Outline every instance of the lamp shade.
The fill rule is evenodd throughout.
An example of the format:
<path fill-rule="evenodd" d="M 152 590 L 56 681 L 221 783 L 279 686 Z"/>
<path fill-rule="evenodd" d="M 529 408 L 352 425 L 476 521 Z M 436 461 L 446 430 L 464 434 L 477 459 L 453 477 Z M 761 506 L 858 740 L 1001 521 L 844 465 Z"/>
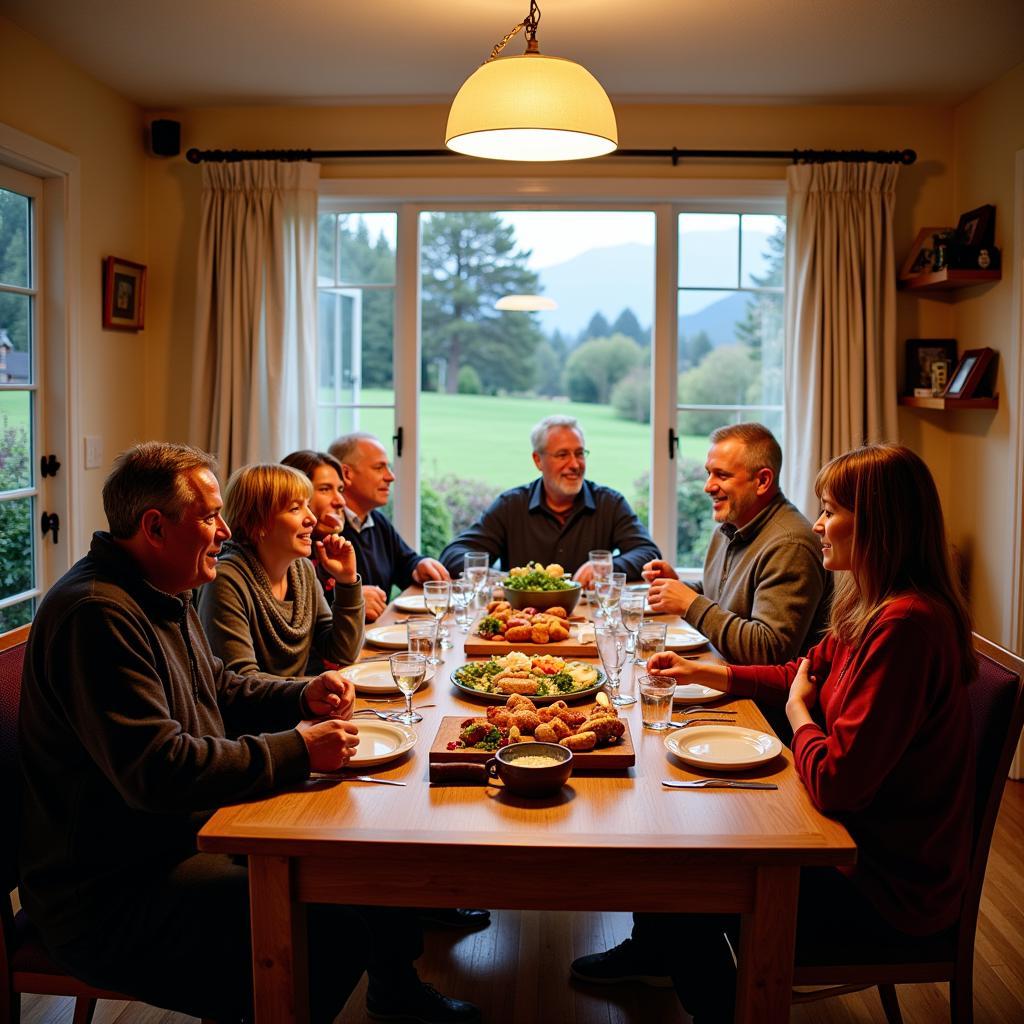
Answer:
<path fill-rule="evenodd" d="M 582 66 L 570 60 L 534 53 L 496 58 L 482 65 L 467 79 L 452 102 L 444 141 L 452 151 L 483 158 L 522 161 L 557 161 L 589 158 L 613 152 L 617 145 L 617 128 L 613 107 L 599 82 Z"/>
<path fill-rule="evenodd" d="M 509 294 L 498 299 L 495 304 L 495 309 L 503 311 L 542 311 L 558 309 L 557 304 L 553 299 L 543 296 L 532 294 Z"/>

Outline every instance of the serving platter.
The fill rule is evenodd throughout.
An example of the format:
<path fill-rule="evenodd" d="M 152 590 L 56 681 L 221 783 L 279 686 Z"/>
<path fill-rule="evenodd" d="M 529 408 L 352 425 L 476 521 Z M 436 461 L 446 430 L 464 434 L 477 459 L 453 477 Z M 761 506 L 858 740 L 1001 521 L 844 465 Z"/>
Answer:
<path fill-rule="evenodd" d="M 603 671 L 595 666 L 597 674 L 594 684 L 588 687 L 569 693 L 555 693 L 545 696 L 527 695 L 534 704 L 540 706 L 552 703 L 558 700 L 563 700 L 567 703 L 571 703 L 585 697 L 593 697 L 604 686 L 605 678 Z M 505 703 L 511 694 L 505 693 L 496 693 L 478 690 L 459 681 L 456 674 L 465 666 L 461 666 L 452 672 L 450 679 L 453 685 L 462 694 L 466 696 L 479 699 L 489 703 Z M 543 652 L 530 651 L 529 654 L 539 654 Z"/>
<path fill-rule="evenodd" d="M 482 764 L 494 756 L 494 752 L 471 748 L 448 750 L 448 744 L 457 740 L 467 718 L 447 716 L 442 719 L 428 754 L 428 763 L 442 763 L 465 762 Z M 630 735 L 628 722 L 624 722 L 626 731 L 616 744 L 587 751 L 573 752 L 574 769 L 607 770 L 628 768 L 636 764 L 635 750 Z M 532 738 L 526 737 L 527 742 Z"/>
<path fill-rule="evenodd" d="M 714 724 L 679 729 L 665 736 L 664 743 L 668 751 L 689 765 L 704 769 L 714 769 L 726 771 L 739 770 L 762 765 L 777 757 L 782 752 L 782 745 L 777 737 L 745 727 Z"/>
<path fill-rule="evenodd" d="M 411 727 L 398 723 L 379 721 L 358 721 L 359 743 L 354 754 L 348 762 L 349 766 L 363 767 L 382 764 L 400 757 L 413 747 L 417 740 L 417 734 Z"/>
<path fill-rule="evenodd" d="M 467 656 L 479 656 L 506 655 L 516 650 L 533 655 L 550 654 L 565 658 L 596 658 L 598 653 L 591 631 L 591 641 L 582 641 L 576 638 L 580 627 L 573 623 L 574 628 L 567 640 L 537 644 L 520 642 L 514 643 L 504 640 L 488 640 L 471 633 L 465 640 L 464 651 Z"/>

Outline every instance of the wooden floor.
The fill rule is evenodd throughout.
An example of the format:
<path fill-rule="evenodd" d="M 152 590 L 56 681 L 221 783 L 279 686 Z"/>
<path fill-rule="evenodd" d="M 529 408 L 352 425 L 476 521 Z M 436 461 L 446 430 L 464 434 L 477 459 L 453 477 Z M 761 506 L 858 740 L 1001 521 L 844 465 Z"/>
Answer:
<path fill-rule="evenodd" d="M 571 985 L 567 979 L 567 965 L 575 956 L 609 947 L 629 933 L 628 914 L 554 913 L 495 911 L 490 929 L 469 936 L 434 931 L 427 936 L 427 952 L 418 964 L 422 976 L 450 994 L 473 1000 L 483 1009 L 485 1024 L 684 1024 L 688 1019 L 670 990 L 654 990 L 632 985 L 599 990 Z M 979 929 L 975 970 L 975 1024 L 1022 1024 L 1024 1014 L 1024 782 L 1010 782 L 1007 787 L 989 863 Z M 790 1020 L 801 1024 L 885 1024 L 877 993 L 871 991 L 795 1007 Z M 898 992 L 906 1024 L 938 1024 L 949 1019 L 945 985 L 900 986 Z M 133 1003 L 100 1003 L 94 1024 L 190 1024 L 192 1018 Z M 25 996 L 22 1015 L 24 1024 L 64 1024 L 71 1021 L 71 1001 L 52 997 Z M 359 986 L 339 1019 L 344 1024 L 364 1021 L 364 987 Z M 600 870 L 614 870 L 614 865 L 602 865 Z"/>

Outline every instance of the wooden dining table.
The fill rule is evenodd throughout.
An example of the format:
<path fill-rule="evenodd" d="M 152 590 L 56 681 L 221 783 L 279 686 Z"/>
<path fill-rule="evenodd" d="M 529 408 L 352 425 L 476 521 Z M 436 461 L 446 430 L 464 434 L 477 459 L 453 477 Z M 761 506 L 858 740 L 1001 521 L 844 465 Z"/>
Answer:
<path fill-rule="evenodd" d="M 448 907 L 473 906 L 527 910 L 729 912 L 741 915 L 736 1020 L 745 1024 L 781 1024 L 789 1018 L 799 871 L 804 866 L 853 864 L 857 849 L 844 827 L 816 811 L 795 772 L 789 750 L 759 768 L 730 773 L 693 770 L 665 749 L 664 735 L 642 728 L 638 704 L 622 710 L 637 754 L 634 768 L 575 773 L 556 796 L 529 798 L 510 795 L 499 785 L 434 785 L 429 782 L 428 753 L 443 717 L 483 715 L 488 704 L 454 689 L 449 673 L 467 660 L 461 647 L 466 636 L 450 623 L 454 643 L 430 682 L 415 695 L 414 704 L 424 706 L 415 747 L 396 761 L 359 772 L 407 783 L 402 787 L 360 782 L 347 777 L 317 779 L 269 798 L 219 809 L 199 833 L 199 849 L 248 857 L 256 1016 L 259 1024 L 308 1021 L 305 908 L 310 903 Z M 702 789 L 674 790 L 661 786 L 662 779 L 685 780 L 711 776 L 775 782 L 777 790 Z M 739 712 L 727 718 L 739 726 L 771 731 L 754 702 L 725 697 L 708 707 L 726 707 Z M 378 625 L 409 617 L 391 605 Z M 623 672 L 623 692 L 634 691 L 633 669 Z M 366 656 L 382 653 L 367 644 Z M 569 974 L 567 964 L 550 967 Z"/>

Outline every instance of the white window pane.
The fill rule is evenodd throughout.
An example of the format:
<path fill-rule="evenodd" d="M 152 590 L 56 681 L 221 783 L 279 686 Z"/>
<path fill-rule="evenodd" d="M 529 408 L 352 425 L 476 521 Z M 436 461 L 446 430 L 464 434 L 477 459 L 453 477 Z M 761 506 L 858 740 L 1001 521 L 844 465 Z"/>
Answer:
<path fill-rule="evenodd" d="M 389 212 L 339 215 L 337 219 L 337 279 L 339 284 L 395 284 L 395 257 L 397 230 L 397 214 Z"/>
<path fill-rule="evenodd" d="M 785 217 L 770 215 L 743 215 L 741 221 L 741 286 L 746 287 L 782 287 L 785 249 Z"/>
<path fill-rule="evenodd" d="M 0 283 L 22 287 L 31 287 L 30 230 L 31 200 L 26 196 L 0 188 Z"/>
<path fill-rule="evenodd" d="M 736 288 L 739 282 L 739 214 L 726 214 L 684 213 L 679 215 L 679 286 L 683 288 Z"/>

